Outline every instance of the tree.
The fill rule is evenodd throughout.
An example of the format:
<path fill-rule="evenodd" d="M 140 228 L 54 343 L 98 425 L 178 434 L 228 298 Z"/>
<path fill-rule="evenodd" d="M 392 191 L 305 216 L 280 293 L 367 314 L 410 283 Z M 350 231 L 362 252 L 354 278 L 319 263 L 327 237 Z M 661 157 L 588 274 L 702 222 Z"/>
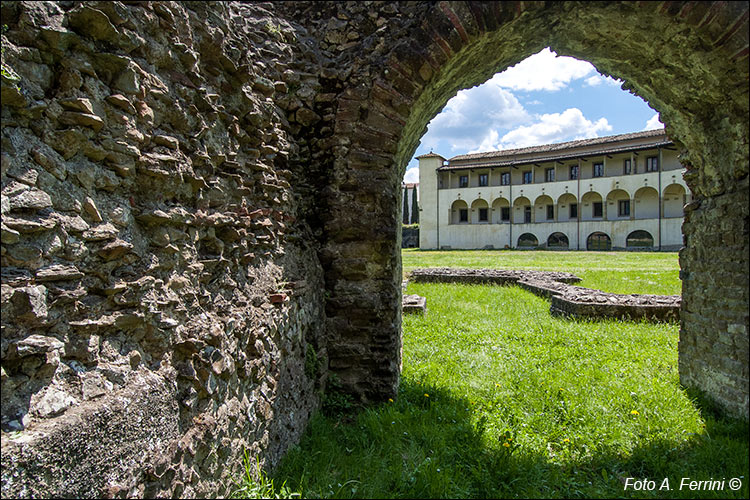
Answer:
<path fill-rule="evenodd" d="M 411 221 L 412 224 L 416 224 L 419 223 L 419 211 L 417 197 L 417 188 L 416 184 L 413 188 L 412 195 Z"/>
<path fill-rule="evenodd" d="M 403 206 L 402 221 L 404 225 L 408 225 L 409 223 L 408 189 L 405 185 L 403 193 Z"/>

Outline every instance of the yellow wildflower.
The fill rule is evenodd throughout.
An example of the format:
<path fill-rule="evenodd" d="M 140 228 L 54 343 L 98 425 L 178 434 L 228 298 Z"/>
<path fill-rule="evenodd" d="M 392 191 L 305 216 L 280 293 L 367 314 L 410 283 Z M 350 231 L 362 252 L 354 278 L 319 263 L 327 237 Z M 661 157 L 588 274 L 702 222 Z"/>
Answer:
<path fill-rule="evenodd" d="M 507 448 L 508 447 L 510 447 L 510 444 L 507 442 L 506 442 L 502 445 Z"/>
<path fill-rule="evenodd" d="M 425 393 L 424 395 L 425 397 L 429 397 L 429 394 Z"/>
<path fill-rule="evenodd" d="M 639 415 L 639 412 L 636 410 L 632 410 L 630 413 L 635 416 Z"/>

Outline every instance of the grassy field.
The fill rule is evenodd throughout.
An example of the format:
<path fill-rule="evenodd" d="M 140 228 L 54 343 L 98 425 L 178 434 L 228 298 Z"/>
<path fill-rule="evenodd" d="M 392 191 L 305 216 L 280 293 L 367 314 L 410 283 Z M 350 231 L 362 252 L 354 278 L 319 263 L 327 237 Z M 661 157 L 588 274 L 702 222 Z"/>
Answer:
<path fill-rule="evenodd" d="M 300 445 L 292 449 L 273 476 L 275 486 L 263 481 L 245 481 L 245 494 L 337 498 L 560 498 L 583 497 L 682 498 L 748 498 L 748 424 L 718 417 L 679 385 L 677 366 L 678 325 L 635 322 L 568 320 L 550 316 L 548 302 L 516 287 L 433 284 L 409 284 L 407 292 L 427 296 L 428 312 L 425 316 L 404 316 L 404 362 L 398 398 L 355 414 L 340 413 L 341 399 L 329 400 L 324 412 L 315 415 Z M 545 252 L 404 252 L 404 270 L 427 266 L 482 267 L 572 271 L 588 281 L 587 286 L 624 292 L 679 293 L 676 254 L 653 254 Z M 682 479 L 725 481 L 722 489 L 714 491 L 680 489 Z M 654 480 L 654 491 L 635 490 L 627 478 Z M 727 481 L 741 476 L 742 489 L 732 492 Z M 655 285 L 644 284 L 640 273 L 648 273 Z"/>

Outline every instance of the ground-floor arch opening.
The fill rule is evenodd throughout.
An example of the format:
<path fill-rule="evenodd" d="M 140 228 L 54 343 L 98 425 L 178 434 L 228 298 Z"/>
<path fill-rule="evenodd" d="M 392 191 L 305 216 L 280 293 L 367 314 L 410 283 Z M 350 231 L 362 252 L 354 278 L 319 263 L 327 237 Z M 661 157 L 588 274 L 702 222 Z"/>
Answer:
<path fill-rule="evenodd" d="M 647 231 L 641 230 L 637 230 L 632 232 L 627 236 L 626 241 L 626 247 L 632 249 L 649 249 L 653 248 L 654 244 L 654 240 L 652 235 Z"/>
<path fill-rule="evenodd" d="M 564 234 L 560 232 L 556 232 L 549 235 L 547 242 L 547 248 L 551 249 L 560 250 L 565 250 L 569 248 L 569 242 L 568 237 Z"/>
<path fill-rule="evenodd" d="M 612 245 L 611 238 L 606 233 L 600 232 L 594 232 L 587 237 L 586 244 L 586 250 L 597 250 L 608 251 L 612 249 Z"/>
<path fill-rule="evenodd" d="M 525 233 L 518 236 L 517 247 L 522 248 L 529 249 L 538 247 L 538 240 L 536 236 L 530 233 Z"/>

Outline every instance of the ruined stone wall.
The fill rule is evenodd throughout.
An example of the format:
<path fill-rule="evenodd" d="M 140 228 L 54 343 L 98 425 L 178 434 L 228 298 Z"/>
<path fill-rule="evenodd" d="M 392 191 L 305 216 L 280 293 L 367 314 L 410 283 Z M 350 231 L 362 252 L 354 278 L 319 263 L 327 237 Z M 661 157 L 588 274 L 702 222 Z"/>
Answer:
<path fill-rule="evenodd" d="M 544 47 L 588 60 L 651 103 L 682 152 L 694 201 L 686 212 L 680 359 L 681 381 L 707 391 L 727 412 L 748 414 L 748 124 L 748 8 L 746 2 L 295 2 L 245 4 L 216 2 L 4 2 L 1 7 L 3 31 L 2 124 L 2 496 L 208 496 L 226 493 L 241 464 L 243 448 L 271 466 L 300 435 L 330 371 L 361 401 L 383 400 L 396 394 L 401 356 L 400 200 L 403 171 L 429 121 L 457 91 L 477 84 Z"/>
<path fill-rule="evenodd" d="M 327 165 L 330 182 L 323 192 L 322 261 L 328 294 L 326 315 L 332 371 L 340 375 L 349 390 L 365 399 L 383 399 L 395 394 L 400 350 L 399 297 L 395 294 L 400 280 L 399 237 L 399 180 L 429 122 L 458 90 L 480 84 L 495 74 L 549 45 L 559 54 L 589 60 L 602 72 L 624 80 L 623 87 L 646 99 L 660 114 L 672 139 L 681 150 L 680 162 L 693 168 L 686 176 L 698 213 L 685 216 L 686 249 L 680 258 L 685 271 L 683 311 L 680 366 L 683 384 L 717 395 L 716 401 L 729 412 L 748 416 L 748 323 L 747 306 L 748 256 L 747 193 L 748 157 L 748 2 L 377 2 L 318 4 L 291 1 L 279 9 L 316 34 L 321 55 L 335 64 L 329 76 L 344 83 L 336 98 L 334 144 L 313 154 L 313 162 Z"/>
<path fill-rule="evenodd" d="M 296 60 L 305 47 L 289 24 L 269 11 L 270 4 L 248 5 L 194 2 L 3 2 L 2 139 L 2 496 L 210 496 L 227 493 L 242 466 L 243 449 L 269 467 L 298 439 L 319 400 L 327 363 L 323 324 L 323 276 L 308 218 L 312 177 L 303 167 L 308 145 L 295 137 L 316 119 L 313 99 L 319 88 L 313 56 L 306 56 L 304 68 Z"/>
<path fill-rule="evenodd" d="M 680 251 L 681 278 L 683 282 L 683 294 L 679 348 L 679 368 L 681 384 L 699 389 L 721 409 L 731 414 L 748 417 L 750 376 L 748 366 L 750 351 L 748 344 L 748 305 L 750 301 L 748 286 L 748 269 L 750 265 L 750 208 L 748 204 L 748 178 L 747 135 L 745 135 L 745 156 L 735 160 L 737 178 L 721 184 L 721 191 L 712 196 L 705 192 L 714 181 L 697 181 L 691 188 L 705 193 L 687 207 L 683 229 L 686 247 Z M 742 149 L 733 144 L 725 152 L 736 151 Z"/>

